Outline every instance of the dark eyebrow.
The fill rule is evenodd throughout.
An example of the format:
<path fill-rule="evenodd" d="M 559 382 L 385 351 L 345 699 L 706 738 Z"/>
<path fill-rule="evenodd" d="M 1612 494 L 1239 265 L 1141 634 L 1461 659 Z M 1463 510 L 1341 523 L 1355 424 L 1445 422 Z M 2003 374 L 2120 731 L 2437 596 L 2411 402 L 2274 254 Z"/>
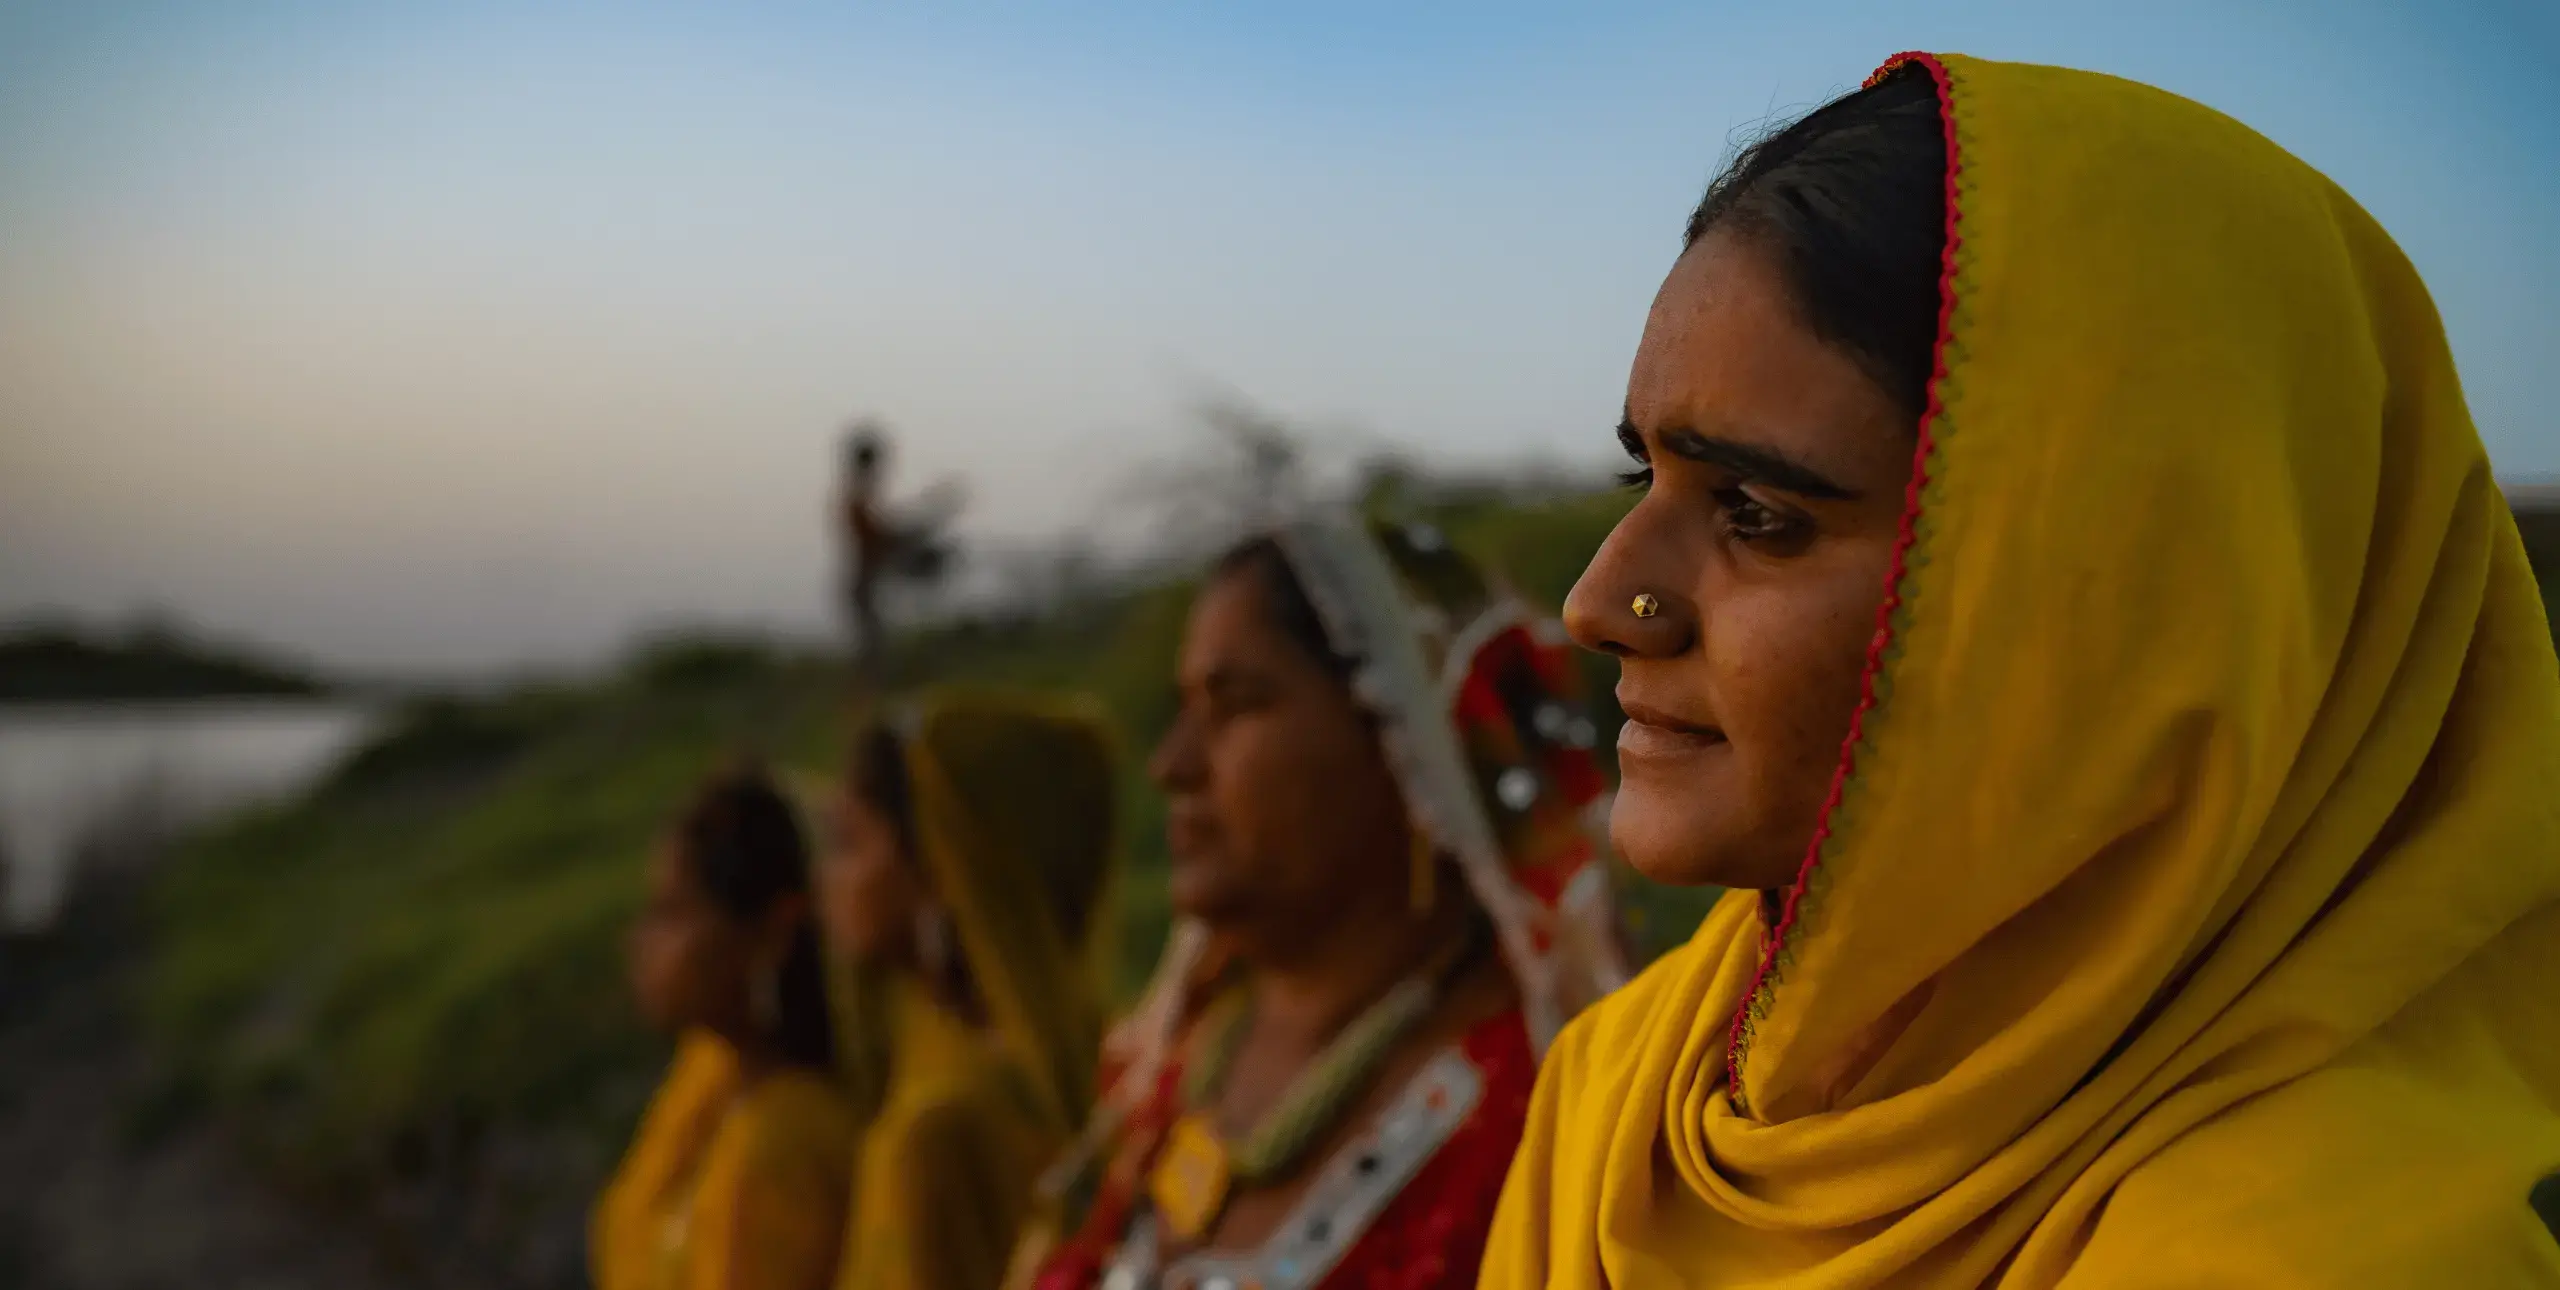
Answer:
<path fill-rule="evenodd" d="M 1212 697 L 1242 691 L 1249 693 L 1265 683 L 1265 678 L 1250 670 L 1228 663 L 1220 663 L 1210 668 L 1201 683 L 1201 690 Z"/>
<path fill-rule="evenodd" d="M 1684 427 L 1658 431 L 1657 439 L 1667 451 L 1684 459 L 1721 468 L 1745 480 L 1760 482 L 1805 497 L 1838 500 L 1855 500 L 1860 494 L 1804 464 L 1772 449 L 1708 436 Z M 1622 445 L 1640 460 L 1646 459 L 1643 437 L 1630 420 L 1622 420 L 1617 432 Z"/>
<path fill-rule="evenodd" d="M 1641 435 L 1632 424 L 1631 419 L 1623 418 L 1616 428 L 1616 433 L 1619 444 L 1629 457 L 1640 463 L 1649 462 L 1649 451 L 1644 443 Z"/>

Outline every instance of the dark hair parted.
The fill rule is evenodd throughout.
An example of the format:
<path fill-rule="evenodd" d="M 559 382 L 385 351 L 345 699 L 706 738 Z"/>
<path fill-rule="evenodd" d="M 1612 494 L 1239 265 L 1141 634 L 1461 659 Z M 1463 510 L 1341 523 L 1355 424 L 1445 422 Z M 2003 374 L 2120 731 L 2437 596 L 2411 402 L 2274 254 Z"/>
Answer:
<path fill-rule="evenodd" d="M 1347 683 L 1355 672 L 1356 660 L 1338 651 L 1329 636 L 1319 614 L 1277 538 L 1267 535 L 1253 537 L 1227 550 L 1210 569 L 1212 582 L 1240 576 L 1254 578 L 1263 592 L 1264 610 L 1281 632 L 1330 675 Z"/>
<path fill-rule="evenodd" d="M 716 906 L 732 918 L 744 921 L 762 918 L 780 898 L 810 891 L 809 847 L 795 809 L 760 768 L 744 765 L 714 773 L 698 790 L 677 821 L 674 839 L 687 872 Z M 773 1039 L 785 1059 L 801 1066 L 824 1067 L 830 1063 L 833 1045 L 816 926 L 805 918 L 795 931 L 778 973 Z"/>
<path fill-rule="evenodd" d="M 1728 229 L 1776 258 L 1802 320 L 1816 335 L 1851 355 L 1918 422 L 1933 370 L 1945 229 L 1946 148 L 1936 83 L 1925 66 L 1906 64 L 1877 83 L 1838 98 L 1746 147 L 1711 184 L 1687 224 L 1684 246 L 1692 246 L 1713 230 Z"/>
<path fill-rule="evenodd" d="M 892 825 L 901 854 L 915 863 L 918 853 L 904 740 L 890 722 L 876 719 L 865 723 L 853 741 L 848 759 L 846 783 L 854 795 Z"/>

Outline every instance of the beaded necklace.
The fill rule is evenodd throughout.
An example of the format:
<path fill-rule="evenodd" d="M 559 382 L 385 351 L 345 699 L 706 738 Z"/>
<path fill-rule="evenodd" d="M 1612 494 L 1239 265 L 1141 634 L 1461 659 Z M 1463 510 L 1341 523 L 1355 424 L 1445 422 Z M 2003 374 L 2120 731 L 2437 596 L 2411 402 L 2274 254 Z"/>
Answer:
<path fill-rule="evenodd" d="M 1472 957 L 1479 937 L 1471 930 L 1373 1002 L 1293 1079 L 1280 1098 L 1242 1138 L 1230 1142 L 1217 1133 L 1204 1110 L 1191 1110 L 1174 1123 L 1149 1179 L 1148 1192 L 1159 1214 L 1180 1238 L 1196 1241 L 1214 1223 L 1237 1187 L 1259 1185 L 1285 1175 L 1332 1126 L 1396 1046 L 1429 1016 L 1449 978 Z M 1204 1022 L 1207 1038 L 1201 1060 L 1182 1073 L 1181 1096 L 1185 1107 L 1206 1108 L 1222 1087 L 1251 1022 L 1249 995 L 1239 988 L 1220 998 Z"/>

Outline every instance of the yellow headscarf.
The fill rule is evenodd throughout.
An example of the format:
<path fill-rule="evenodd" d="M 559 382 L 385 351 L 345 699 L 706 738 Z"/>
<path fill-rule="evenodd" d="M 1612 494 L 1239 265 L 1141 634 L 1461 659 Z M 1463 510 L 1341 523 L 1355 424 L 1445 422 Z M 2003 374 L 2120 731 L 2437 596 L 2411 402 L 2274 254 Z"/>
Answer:
<path fill-rule="evenodd" d="M 838 961 L 832 983 L 844 1080 L 866 1120 L 840 1287 L 846 1290 L 995 1287 L 1030 1206 L 1034 1179 L 1090 1108 L 1103 1016 L 1098 969 L 1108 948 L 1102 926 L 1114 848 L 1114 756 L 1103 723 L 1084 706 L 1028 695 L 939 690 L 895 710 L 915 852 L 949 924 L 987 1024 L 984 1031 L 932 998 L 925 984 L 896 969 Z"/>
<path fill-rule="evenodd" d="M 1485 1268 L 1484 1285 L 2560 1285 L 2560 1250 L 2527 1203 L 2560 1155 L 2560 670 L 2517 535 L 2467 413 L 2427 291 L 2389 237 L 2336 186 L 2245 127 L 2168 93 L 2095 74 L 1952 57 L 1920 59 L 1939 80 L 1950 154 L 1947 308 L 1903 552 L 1838 795 L 1773 936 L 1754 892 L 1730 896 L 1687 945 L 1571 1029 L 1550 1057 Z M 1841 1060 L 1897 1012 L 1911 1020 L 1845 1088 Z"/>
<path fill-rule="evenodd" d="M 1079 1124 L 1089 1106 L 1104 1012 L 1096 969 L 1104 959 L 1098 945 L 1114 846 L 1113 753 L 1102 722 L 1085 707 L 1043 698 L 948 691 L 928 695 L 911 710 L 903 733 L 916 844 L 991 1024 L 1039 1083 L 1040 1110 L 1064 1133 Z"/>

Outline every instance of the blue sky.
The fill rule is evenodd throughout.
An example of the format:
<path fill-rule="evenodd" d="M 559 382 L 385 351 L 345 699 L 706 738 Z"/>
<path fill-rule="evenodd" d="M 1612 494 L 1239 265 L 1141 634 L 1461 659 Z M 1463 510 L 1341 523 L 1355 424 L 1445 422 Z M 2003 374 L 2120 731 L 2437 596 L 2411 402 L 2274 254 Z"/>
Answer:
<path fill-rule="evenodd" d="M 829 562 L 820 527 L 836 428 L 865 409 L 903 428 L 909 478 L 966 475 L 976 534 L 1018 540 L 1093 524 L 1135 468 L 1187 443 L 1186 403 L 1207 386 L 1449 461 L 1609 461 L 1609 432 L 1643 311 L 1701 183 L 1742 132 L 1853 85 L 1880 56 L 1912 46 L 2093 67 L 2157 83 L 2231 112 L 2327 170 L 2395 232 L 2435 291 L 2492 457 L 2509 478 L 2560 473 L 2560 430 L 2539 384 L 2560 349 L 2559 21 L 2547 5 L 1473 5 L 1457 16 L 1359 3 L 1232 7 L 433 5 L 0 4 L 0 619 L 51 607 L 100 616 L 160 604 L 209 627 L 364 667 L 462 669 L 593 657 L 645 625 L 694 619 L 821 627 Z"/>

